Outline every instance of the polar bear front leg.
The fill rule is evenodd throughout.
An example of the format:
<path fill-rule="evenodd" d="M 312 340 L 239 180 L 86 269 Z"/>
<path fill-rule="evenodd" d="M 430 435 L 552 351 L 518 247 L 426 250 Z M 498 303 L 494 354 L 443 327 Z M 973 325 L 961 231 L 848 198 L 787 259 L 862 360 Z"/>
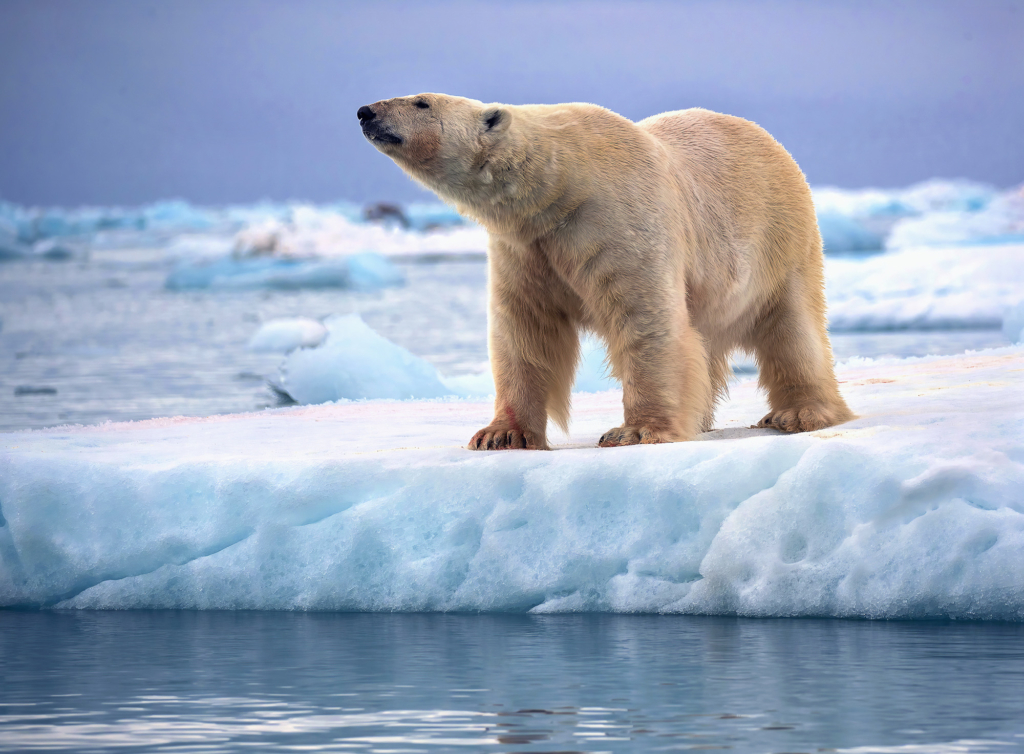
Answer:
<path fill-rule="evenodd" d="M 548 413 L 561 426 L 567 429 L 570 395 L 579 353 L 579 340 L 574 320 L 560 300 L 564 291 L 554 290 L 553 275 L 543 276 L 531 269 L 516 268 L 510 260 L 492 260 L 489 303 L 489 349 L 496 391 L 495 414 L 492 422 L 474 435 L 467 446 L 472 450 L 507 449 L 549 449 L 546 437 Z"/>
<path fill-rule="evenodd" d="M 650 331 L 626 332 L 613 339 L 610 355 L 623 387 L 624 424 L 608 431 L 600 438 L 599 447 L 684 441 L 694 439 L 701 430 L 701 425 L 714 405 L 714 392 L 709 375 L 708 360 L 702 339 L 685 319 L 685 314 L 676 323 L 675 334 L 668 328 L 655 328 Z M 659 322 L 657 316 L 648 321 Z"/>
<path fill-rule="evenodd" d="M 501 317 L 492 323 L 491 341 L 492 367 L 496 389 L 495 414 L 491 423 L 476 433 L 467 445 L 470 450 L 523 449 L 549 449 L 546 434 L 549 401 L 564 402 L 567 415 L 569 394 L 578 346 L 578 338 L 573 330 L 558 328 L 553 330 L 538 328 L 536 322 L 521 322 L 514 326 Z"/>

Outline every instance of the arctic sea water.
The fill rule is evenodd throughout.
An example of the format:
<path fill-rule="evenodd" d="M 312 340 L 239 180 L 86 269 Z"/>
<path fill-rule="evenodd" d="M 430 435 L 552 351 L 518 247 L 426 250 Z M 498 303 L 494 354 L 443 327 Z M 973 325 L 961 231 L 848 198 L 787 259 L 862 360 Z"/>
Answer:
<path fill-rule="evenodd" d="M 466 615 L 147 611 L 19 610 L 0 610 L 0 751 L 653 751 L 722 749 L 736 751 L 980 752 L 1024 750 L 1024 626 L 1018 622 L 766 620 L 720 617 L 613 615 Z M 364 224 L 355 209 L 268 206 L 212 211 L 174 203 L 140 210 L 65 213 L 1 207 L 0 297 L 0 430 L 14 431 L 66 424 L 251 411 L 302 398 L 300 382 L 325 399 L 361 397 L 331 392 L 322 375 L 351 354 L 330 341 L 331 315 L 360 314 L 365 325 L 394 345 L 377 348 L 384 369 L 404 363 L 403 389 L 486 391 L 485 279 L 481 235 L 439 208 L 412 208 L 404 231 Z M 836 357 L 947 354 L 1006 345 L 1015 339 L 1012 309 L 1024 297 L 1019 260 L 1022 230 L 1019 194 L 966 184 L 934 183 L 895 192 L 820 191 L 815 195 L 830 257 L 828 280 Z M 302 317 L 305 326 L 281 326 L 263 351 L 254 337 L 266 323 Z M 286 359 L 289 331 L 307 348 Z"/>
<path fill-rule="evenodd" d="M 1024 749 L 1024 626 L 1016 624 L 778 620 L 668 616 L 419 615 L 144 611 L 140 612 L 0 612 L 0 751 L 95 751 L 636 752 L 674 751 L 920 753 L 1012 752 Z"/>

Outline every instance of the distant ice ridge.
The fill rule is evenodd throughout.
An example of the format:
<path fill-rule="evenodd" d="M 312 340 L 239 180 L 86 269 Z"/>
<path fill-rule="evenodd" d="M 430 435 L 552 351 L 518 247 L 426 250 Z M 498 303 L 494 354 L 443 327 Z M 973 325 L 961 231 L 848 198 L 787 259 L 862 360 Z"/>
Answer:
<path fill-rule="evenodd" d="M 622 420 L 618 391 L 575 396 L 572 440 L 554 430 L 555 452 L 470 452 L 461 446 L 491 418 L 489 401 L 363 401 L 198 419 L 169 419 L 0 435 L 0 606 L 126 609 L 132 608 L 560 612 L 588 611 L 909 619 L 1024 619 L 1024 348 L 1017 346 L 947 358 L 860 360 L 839 367 L 844 394 L 860 418 L 843 426 L 795 436 L 748 428 L 766 409 L 752 382 L 735 385 L 715 430 L 696 442 L 611 449 L 593 448 L 601 433 Z"/>
<path fill-rule="evenodd" d="M 447 256 L 484 255 L 487 242 L 486 232 L 477 226 L 461 219 L 453 210 L 442 205 L 412 205 L 401 215 L 409 223 L 408 216 L 417 220 L 415 225 L 389 223 L 390 214 L 379 217 L 382 222 L 371 222 L 312 206 L 296 206 L 287 219 L 274 218 L 251 224 L 237 233 L 234 240 L 236 256 L 269 256 L 283 258 L 329 258 L 350 253 L 354 250 L 371 250 L 391 257 L 432 259 Z"/>
<path fill-rule="evenodd" d="M 494 394 L 493 377 L 489 372 L 451 377 L 442 377 L 432 365 L 372 330 L 358 315 L 332 316 L 323 322 L 328 334 L 317 347 L 294 350 L 282 364 L 279 388 L 300 404 L 316 404 L 339 400 L 433 398 L 446 396 L 481 397 Z M 595 338 L 586 338 L 581 345 L 581 362 L 574 388 L 576 392 L 594 392 L 615 388 L 619 383 L 606 375 L 604 348 Z"/>
<path fill-rule="evenodd" d="M 1024 185 L 1001 192 L 988 185 L 962 180 L 941 180 L 935 179 L 903 189 L 869 189 L 855 190 L 821 187 L 813 191 L 819 223 L 827 253 L 855 252 L 876 249 L 899 249 L 917 246 L 945 246 L 1019 242 L 1024 240 Z"/>
<path fill-rule="evenodd" d="M 996 196 L 985 206 L 979 210 L 959 209 L 932 212 L 919 217 L 905 219 L 895 226 L 885 245 L 892 250 L 917 246 L 955 246 L 987 244 L 1024 243 L 1024 186 L 1019 189 Z"/>
<path fill-rule="evenodd" d="M 963 248 L 910 247 L 864 258 L 827 258 L 825 267 L 829 322 L 832 330 L 940 329 L 945 328 L 1000 328 L 1009 309 L 1024 299 L 1024 243 Z"/>
<path fill-rule="evenodd" d="M 163 245 L 184 234 L 192 235 L 191 247 L 211 247 L 202 236 L 234 243 L 236 253 L 283 257 L 295 256 L 325 258 L 367 250 L 416 259 L 434 259 L 451 256 L 482 256 L 486 248 L 486 233 L 444 204 L 432 203 L 356 205 L 350 202 L 317 205 L 299 202 L 270 202 L 224 207 L 198 207 L 178 199 L 134 208 L 29 208 L 0 201 L 0 260 L 31 258 L 47 250 L 36 246 L 43 241 L 76 241 L 79 246 L 102 245 L 111 238 L 135 238 L 139 244 Z M 1005 191 L 970 181 L 936 179 L 902 189 L 841 189 L 821 186 L 813 191 L 826 254 L 849 253 L 923 245 L 936 246 L 1019 241 L 1024 237 L 1024 201 L 1021 187 Z M 78 253 L 76 244 L 62 243 L 62 250 Z M 188 249 L 189 243 L 174 249 L 175 255 Z"/>
<path fill-rule="evenodd" d="M 404 276 L 385 256 L 372 252 L 363 252 L 324 260 L 295 258 L 251 257 L 229 257 L 183 261 L 169 274 L 164 287 L 174 290 L 209 288 L 222 289 L 271 288 L 276 289 L 321 288 L 347 288 L 361 290 L 369 290 L 403 284 Z"/>

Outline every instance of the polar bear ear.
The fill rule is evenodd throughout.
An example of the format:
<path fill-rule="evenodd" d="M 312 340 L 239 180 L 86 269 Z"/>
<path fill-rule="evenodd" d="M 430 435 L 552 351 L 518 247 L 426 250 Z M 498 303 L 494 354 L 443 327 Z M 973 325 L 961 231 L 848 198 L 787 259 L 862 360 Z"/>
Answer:
<path fill-rule="evenodd" d="M 511 121 L 511 113 L 506 109 L 499 107 L 488 107 L 483 112 L 482 116 L 483 130 L 493 134 L 497 134 L 502 132 L 507 129 Z"/>

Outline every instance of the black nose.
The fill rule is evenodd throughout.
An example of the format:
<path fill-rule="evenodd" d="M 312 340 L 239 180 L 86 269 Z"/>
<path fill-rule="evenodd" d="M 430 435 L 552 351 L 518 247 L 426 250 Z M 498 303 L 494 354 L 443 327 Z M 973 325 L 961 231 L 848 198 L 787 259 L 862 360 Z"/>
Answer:
<path fill-rule="evenodd" d="M 361 124 L 372 120 L 377 116 L 369 106 L 361 106 L 357 112 L 357 116 Z"/>

